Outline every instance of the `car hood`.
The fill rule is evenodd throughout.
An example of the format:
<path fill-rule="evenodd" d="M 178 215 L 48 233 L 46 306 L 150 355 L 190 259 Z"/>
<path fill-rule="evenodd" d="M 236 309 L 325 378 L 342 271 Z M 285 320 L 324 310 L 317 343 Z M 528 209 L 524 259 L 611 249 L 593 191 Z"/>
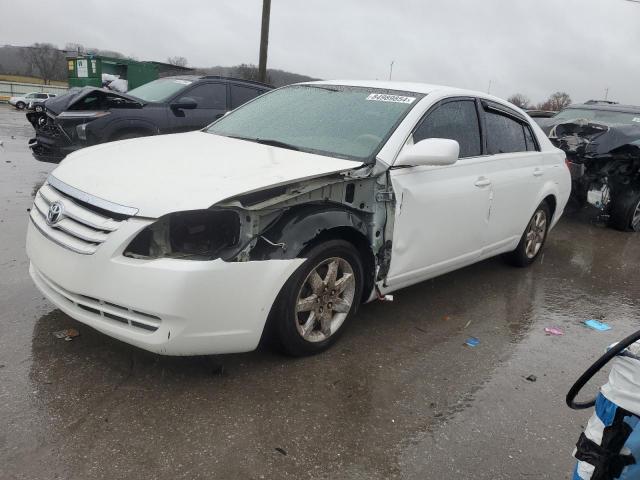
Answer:
<path fill-rule="evenodd" d="M 69 155 L 51 174 L 58 180 L 87 194 L 113 203 L 138 209 L 138 216 L 156 218 L 171 212 L 186 210 L 205 209 L 221 201 L 235 196 L 285 184 L 357 168 L 363 163 L 295 151 L 196 131 L 188 133 L 139 138 L 108 143 L 86 148 Z"/>
<path fill-rule="evenodd" d="M 76 103 L 94 92 L 98 92 L 103 95 L 107 95 L 113 98 L 121 98 L 130 102 L 135 102 L 141 106 L 144 104 L 140 99 L 118 92 L 109 90 L 102 88 L 90 87 L 74 87 L 70 89 L 64 94 L 46 100 L 45 105 L 48 110 L 56 115 L 58 115 Z"/>

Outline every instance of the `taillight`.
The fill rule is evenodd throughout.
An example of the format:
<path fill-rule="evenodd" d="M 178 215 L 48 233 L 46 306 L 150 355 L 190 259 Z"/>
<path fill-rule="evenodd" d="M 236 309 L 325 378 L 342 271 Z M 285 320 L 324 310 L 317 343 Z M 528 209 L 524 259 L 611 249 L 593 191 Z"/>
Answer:
<path fill-rule="evenodd" d="M 568 169 L 570 169 L 570 162 L 568 158 L 569 157 L 565 157 L 565 164 Z"/>

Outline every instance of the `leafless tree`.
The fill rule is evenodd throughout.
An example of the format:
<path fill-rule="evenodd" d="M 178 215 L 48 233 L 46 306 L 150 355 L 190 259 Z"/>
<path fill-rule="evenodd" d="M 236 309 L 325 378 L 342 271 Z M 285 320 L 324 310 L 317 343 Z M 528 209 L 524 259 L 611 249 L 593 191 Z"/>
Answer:
<path fill-rule="evenodd" d="M 167 63 L 175 66 L 182 67 L 186 67 L 188 63 L 187 58 L 186 58 L 182 56 L 173 56 L 175 57 L 171 57 L 167 58 Z"/>
<path fill-rule="evenodd" d="M 537 108 L 541 110 L 559 111 L 569 106 L 572 102 L 571 98 L 569 94 L 565 92 L 556 92 L 549 97 L 545 102 L 538 104 Z"/>
<path fill-rule="evenodd" d="M 86 54 L 87 50 L 86 49 L 82 44 L 74 42 L 70 42 L 66 44 L 65 45 L 64 50 L 67 52 L 73 52 L 77 55 L 82 55 Z"/>
<path fill-rule="evenodd" d="M 513 104 L 520 108 L 525 109 L 529 108 L 530 103 L 530 99 L 524 95 L 519 93 L 516 93 L 508 98 L 508 101 Z"/>
<path fill-rule="evenodd" d="M 54 45 L 47 43 L 35 43 L 27 49 L 27 54 L 35 72 L 42 78 L 45 84 L 49 84 L 52 79 L 62 79 L 66 73 L 65 68 L 65 56 L 63 52 L 57 49 Z"/>

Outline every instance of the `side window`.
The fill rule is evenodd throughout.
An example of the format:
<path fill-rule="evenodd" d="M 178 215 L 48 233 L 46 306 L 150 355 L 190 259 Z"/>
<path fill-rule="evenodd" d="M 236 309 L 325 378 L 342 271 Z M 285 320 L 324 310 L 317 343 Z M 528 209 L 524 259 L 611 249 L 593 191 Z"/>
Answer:
<path fill-rule="evenodd" d="M 412 135 L 414 143 L 427 138 L 444 138 L 458 141 L 460 148 L 460 158 L 478 156 L 482 154 L 482 149 L 479 122 L 474 100 L 461 100 L 448 102 L 438 107 L 428 114 Z"/>
<path fill-rule="evenodd" d="M 234 109 L 259 95 L 265 92 L 264 90 L 232 84 L 230 87 L 231 91 L 231 108 Z"/>
<path fill-rule="evenodd" d="M 178 97 L 186 97 L 193 98 L 197 103 L 197 108 L 226 109 L 226 85 L 221 83 L 205 83 L 196 86 Z"/>
<path fill-rule="evenodd" d="M 492 154 L 522 152 L 529 150 L 525 136 L 525 129 L 522 123 L 509 117 L 493 111 L 485 110 L 485 118 L 487 134 L 487 146 L 488 154 Z"/>
<path fill-rule="evenodd" d="M 25 98 L 35 98 L 35 93 L 30 93 L 26 95 Z"/>
<path fill-rule="evenodd" d="M 527 125 L 522 124 L 524 125 L 523 126 L 524 131 L 527 150 L 528 151 L 537 151 L 538 149 L 537 144 L 533 136 L 533 134 L 531 128 Z"/>
<path fill-rule="evenodd" d="M 48 98 L 48 95 L 46 94 L 36 94 L 36 98 L 40 99 L 44 99 Z"/>

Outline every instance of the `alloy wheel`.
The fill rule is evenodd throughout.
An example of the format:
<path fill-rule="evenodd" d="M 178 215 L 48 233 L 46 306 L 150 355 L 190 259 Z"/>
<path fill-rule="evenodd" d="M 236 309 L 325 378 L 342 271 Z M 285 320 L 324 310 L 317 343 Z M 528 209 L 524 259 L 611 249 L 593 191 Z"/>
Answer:
<path fill-rule="evenodd" d="M 301 337 L 310 342 L 320 342 L 326 340 L 338 330 L 344 322 L 350 310 L 354 300 L 356 288 L 356 283 L 353 268 L 344 258 L 333 257 L 324 260 L 314 267 L 307 276 L 300 289 L 296 301 L 296 328 Z"/>
<path fill-rule="evenodd" d="M 547 231 L 547 216 L 545 210 L 538 210 L 531 220 L 527 229 L 526 236 L 525 252 L 528 258 L 531 259 L 535 258 L 544 243 Z"/>

